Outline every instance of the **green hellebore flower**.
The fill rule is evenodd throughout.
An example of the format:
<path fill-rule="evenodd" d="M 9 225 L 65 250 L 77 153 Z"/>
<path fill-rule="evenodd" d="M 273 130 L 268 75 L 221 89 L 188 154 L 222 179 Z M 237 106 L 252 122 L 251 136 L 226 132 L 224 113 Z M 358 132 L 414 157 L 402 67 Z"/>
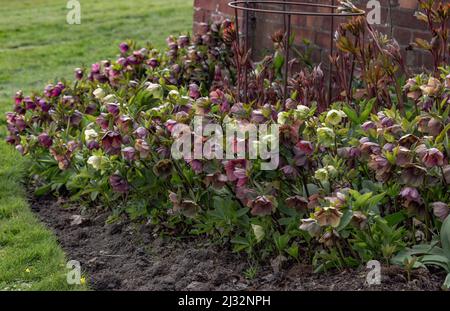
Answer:
<path fill-rule="evenodd" d="M 325 121 L 328 124 L 335 126 L 339 125 L 342 121 L 342 119 L 346 116 L 344 112 L 339 110 L 331 109 L 327 114 Z"/>
<path fill-rule="evenodd" d="M 335 135 L 334 130 L 328 127 L 322 127 L 317 129 L 318 142 L 326 147 L 328 147 L 334 144 Z"/>

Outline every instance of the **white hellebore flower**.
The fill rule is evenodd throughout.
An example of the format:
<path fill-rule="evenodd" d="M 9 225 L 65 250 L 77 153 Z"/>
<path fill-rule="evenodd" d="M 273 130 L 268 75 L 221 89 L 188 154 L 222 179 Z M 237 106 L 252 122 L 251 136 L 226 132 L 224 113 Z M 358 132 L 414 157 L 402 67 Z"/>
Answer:
<path fill-rule="evenodd" d="M 93 129 L 86 129 L 85 132 L 85 140 L 88 141 L 94 140 L 98 137 L 98 133 Z"/>
<path fill-rule="evenodd" d="M 149 83 L 147 89 L 147 90 L 154 98 L 158 98 L 159 99 L 163 98 L 163 89 L 161 85 L 159 84 L 153 83 Z"/>
<path fill-rule="evenodd" d="M 326 120 L 325 118 L 326 123 L 336 126 L 342 122 L 342 120 L 346 115 L 343 111 L 332 109 L 327 113 Z"/>
<path fill-rule="evenodd" d="M 114 94 L 111 94 L 107 95 L 107 96 L 103 98 L 103 101 L 106 103 L 113 103 L 117 102 L 117 99 L 115 95 Z"/>
<path fill-rule="evenodd" d="M 101 165 L 102 159 L 101 157 L 97 156 L 91 156 L 87 161 L 88 164 L 92 166 L 95 170 L 99 170 Z"/>
<path fill-rule="evenodd" d="M 277 120 L 278 124 L 283 125 L 285 124 L 288 118 L 288 112 L 284 111 L 278 113 Z"/>
<path fill-rule="evenodd" d="M 94 94 L 95 98 L 100 99 L 104 98 L 106 94 L 105 95 L 105 91 L 101 88 L 97 88 L 97 89 L 93 91 L 93 96 Z"/>

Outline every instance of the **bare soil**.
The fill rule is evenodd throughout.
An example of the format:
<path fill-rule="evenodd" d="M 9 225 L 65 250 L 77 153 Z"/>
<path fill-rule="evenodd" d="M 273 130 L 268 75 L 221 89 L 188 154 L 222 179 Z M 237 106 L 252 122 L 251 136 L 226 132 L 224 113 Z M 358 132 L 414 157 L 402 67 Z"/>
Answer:
<path fill-rule="evenodd" d="M 63 199 L 45 198 L 30 198 L 32 209 L 38 216 L 56 235 L 69 260 L 78 260 L 87 276 L 91 288 L 98 290 L 256 290 L 337 291 L 381 290 L 386 291 L 425 290 L 439 290 L 444 279 L 444 274 L 438 271 L 431 272 L 424 269 L 414 271 L 408 283 L 405 271 L 398 267 L 383 267 L 381 285 L 370 285 L 366 283 L 367 272 L 364 268 L 315 274 L 309 265 L 291 264 L 276 273 L 270 265 L 259 267 L 255 277 L 250 280 L 244 277 L 249 264 L 245 256 L 234 254 L 229 250 L 213 245 L 205 238 L 190 238 L 178 239 L 161 237 L 150 225 L 137 225 L 126 220 L 113 224 L 106 224 L 108 213 L 102 213 L 94 215 L 83 215 L 81 207 L 68 204 Z"/>

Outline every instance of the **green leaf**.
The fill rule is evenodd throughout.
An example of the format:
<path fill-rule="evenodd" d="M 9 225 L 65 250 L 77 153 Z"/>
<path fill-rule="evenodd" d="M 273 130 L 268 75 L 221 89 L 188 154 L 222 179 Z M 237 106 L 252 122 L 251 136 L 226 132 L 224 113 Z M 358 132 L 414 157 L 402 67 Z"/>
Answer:
<path fill-rule="evenodd" d="M 367 103 L 364 109 L 359 118 L 359 122 L 362 123 L 366 121 L 369 117 L 374 105 L 376 98 L 371 98 Z"/>
<path fill-rule="evenodd" d="M 351 222 L 353 215 L 353 211 L 349 210 L 348 210 L 344 212 L 339 224 L 337 228 L 336 229 L 338 232 L 346 228 L 349 223 Z"/>
<path fill-rule="evenodd" d="M 441 233 L 440 235 L 442 247 L 445 254 L 447 258 L 450 258 L 450 217 L 447 217 L 442 225 L 441 229 Z"/>
<path fill-rule="evenodd" d="M 39 196 L 43 196 L 47 194 L 52 190 L 52 186 L 50 184 L 46 184 L 48 185 L 45 185 L 36 189 L 34 193 L 35 195 L 39 197 Z"/>
<path fill-rule="evenodd" d="M 422 257 L 420 261 L 424 264 L 427 265 L 433 265 L 438 266 L 442 268 L 449 273 L 450 273 L 449 259 L 443 256 L 437 255 L 426 255 Z"/>
<path fill-rule="evenodd" d="M 343 110 L 351 121 L 355 124 L 360 124 L 358 116 L 355 110 L 350 107 L 351 106 L 345 105 L 343 108 Z"/>
<path fill-rule="evenodd" d="M 449 290 L 450 288 L 450 273 L 448 273 L 444 282 L 443 287 L 444 290 Z"/>

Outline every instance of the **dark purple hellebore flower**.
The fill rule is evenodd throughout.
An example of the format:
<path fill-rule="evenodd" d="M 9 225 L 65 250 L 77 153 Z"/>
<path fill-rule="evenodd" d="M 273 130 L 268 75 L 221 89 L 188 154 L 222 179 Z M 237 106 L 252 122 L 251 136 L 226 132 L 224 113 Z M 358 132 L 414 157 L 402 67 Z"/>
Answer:
<path fill-rule="evenodd" d="M 38 136 L 38 140 L 41 146 L 48 148 L 52 146 L 53 142 L 51 137 L 46 133 L 43 133 Z"/>
<path fill-rule="evenodd" d="M 15 105 L 20 105 L 22 103 L 23 99 L 23 93 L 20 89 L 19 91 L 17 91 L 14 97 Z"/>
<path fill-rule="evenodd" d="M 98 142 L 94 140 L 92 141 L 87 142 L 87 148 L 92 151 L 92 150 L 96 150 L 100 148 L 100 146 Z"/>
<path fill-rule="evenodd" d="M 80 68 L 76 68 L 74 71 L 75 79 L 78 80 L 82 80 L 84 74 L 82 69 Z"/>
<path fill-rule="evenodd" d="M 106 106 L 108 112 L 112 114 L 113 116 L 117 116 L 119 114 L 120 110 L 120 106 L 118 104 L 112 103 L 108 103 Z"/>
<path fill-rule="evenodd" d="M 421 197 L 417 189 L 415 188 L 409 187 L 405 187 L 400 193 L 401 197 L 406 200 L 410 202 L 412 202 L 421 203 L 422 201 Z"/>
<path fill-rule="evenodd" d="M 368 121 L 363 124 L 362 124 L 361 128 L 365 131 L 367 132 L 368 131 L 371 129 L 375 129 L 377 128 L 376 124 L 372 121 Z"/>
<path fill-rule="evenodd" d="M 104 113 L 101 113 L 96 119 L 96 124 L 100 126 L 103 130 L 105 130 L 109 128 L 109 122 L 108 115 Z"/>
<path fill-rule="evenodd" d="M 443 221 L 447 218 L 450 213 L 450 209 L 448 204 L 441 202 L 435 202 L 431 204 L 431 205 L 433 209 L 434 215 L 440 219 L 442 221 Z"/>
<path fill-rule="evenodd" d="M 121 53 L 123 54 L 127 53 L 129 49 L 129 45 L 125 42 L 121 42 L 123 43 L 120 43 L 119 48 Z"/>
<path fill-rule="evenodd" d="M 159 66 L 159 62 L 156 58 L 152 58 L 148 60 L 147 63 L 150 67 L 154 69 L 155 68 Z"/>
<path fill-rule="evenodd" d="M 121 193 L 126 193 L 128 192 L 130 187 L 126 179 L 125 179 L 121 176 L 118 174 L 114 174 L 110 176 L 109 181 L 110 184 L 114 192 Z"/>
<path fill-rule="evenodd" d="M 119 154 L 121 150 L 122 138 L 120 134 L 116 132 L 110 131 L 106 133 L 102 139 L 102 146 L 106 153 L 111 155 L 115 155 Z"/>
<path fill-rule="evenodd" d="M 426 167 L 431 168 L 437 166 L 441 166 L 445 163 L 443 163 L 444 159 L 444 156 L 441 151 L 440 151 L 436 148 L 431 148 L 426 151 L 422 158 L 422 162 L 424 163 Z"/>
<path fill-rule="evenodd" d="M 148 135 L 149 133 L 147 129 L 143 127 L 140 127 L 135 130 L 135 134 L 138 138 L 143 139 L 145 139 Z"/>
<path fill-rule="evenodd" d="M 26 97 L 24 100 L 25 105 L 25 109 L 28 110 L 35 110 L 36 108 L 36 104 L 30 97 Z"/>
<path fill-rule="evenodd" d="M 38 100 L 37 104 L 43 112 L 48 112 L 50 109 L 50 105 L 43 99 L 39 99 L 39 102 Z"/>
<path fill-rule="evenodd" d="M 100 64 L 96 63 L 95 63 L 91 65 L 91 73 L 96 74 L 98 74 L 100 71 L 100 66 L 101 68 Z"/>
<path fill-rule="evenodd" d="M 193 83 L 189 85 L 189 95 L 192 99 L 196 100 L 197 99 L 201 96 L 199 86 L 197 84 Z"/>
<path fill-rule="evenodd" d="M 127 147 L 122 150 L 122 152 L 123 156 L 126 160 L 131 161 L 135 159 L 136 153 L 135 149 L 132 147 Z"/>
<path fill-rule="evenodd" d="M 257 216 L 265 216 L 270 215 L 274 212 L 275 208 L 272 198 L 270 198 L 266 196 L 258 196 L 256 199 L 251 202 L 250 201 L 251 214 Z"/>
<path fill-rule="evenodd" d="M 83 115 L 77 110 L 75 110 L 73 114 L 69 117 L 69 121 L 71 125 L 77 126 L 81 123 Z"/>

